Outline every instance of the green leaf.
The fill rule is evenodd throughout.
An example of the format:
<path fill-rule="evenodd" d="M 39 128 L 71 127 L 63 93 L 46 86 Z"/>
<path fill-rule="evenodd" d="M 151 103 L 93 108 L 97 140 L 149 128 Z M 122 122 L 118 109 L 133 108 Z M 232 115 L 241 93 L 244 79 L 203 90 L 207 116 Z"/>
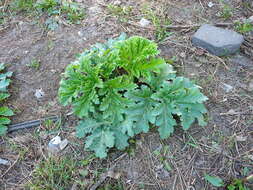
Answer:
<path fill-rule="evenodd" d="M 127 119 L 134 121 L 133 129 L 135 134 L 139 134 L 141 132 L 148 132 L 149 130 L 149 125 L 150 123 L 154 124 L 155 123 L 156 115 L 154 112 L 154 107 L 156 102 L 151 98 L 151 97 L 153 93 L 147 86 L 142 85 L 140 89 L 136 89 L 129 92 L 124 95 L 128 98 L 134 101 L 135 103 L 129 105 L 129 106 L 126 110 Z M 126 124 L 128 133 L 131 137 L 131 133 L 130 126 Z"/>
<path fill-rule="evenodd" d="M 222 179 L 218 177 L 214 176 L 210 176 L 206 174 L 204 178 L 210 183 L 214 186 L 217 187 L 223 187 L 224 185 L 224 183 Z"/>
<path fill-rule="evenodd" d="M 136 77 L 140 77 L 142 75 L 147 75 L 146 71 L 154 69 L 163 62 L 162 59 L 153 59 L 149 62 L 149 58 L 156 56 L 159 52 L 157 49 L 157 45 L 153 42 L 147 39 L 141 37 L 135 36 L 128 39 L 121 43 L 117 47 L 119 50 L 119 64 L 131 75 Z"/>
<path fill-rule="evenodd" d="M 0 107 L 0 116 L 13 116 L 14 114 L 12 110 L 7 107 Z"/>
<path fill-rule="evenodd" d="M 4 63 L 0 63 L 0 71 L 1 71 L 5 69 Z"/>
<path fill-rule="evenodd" d="M 118 122 L 123 120 L 123 114 L 125 110 L 126 105 L 128 104 L 128 100 L 116 91 L 108 88 L 104 98 L 103 99 L 99 108 L 99 110 L 103 112 L 103 118 L 106 119 L 110 119 L 110 121 L 114 122 Z"/>
<path fill-rule="evenodd" d="M 3 125 L 0 124 L 0 136 L 1 136 L 5 135 L 7 131 L 7 127 Z"/>
<path fill-rule="evenodd" d="M 119 129 L 118 129 L 114 131 L 115 141 L 115 146 L 120 150 L 124 150 L 129 144 L 128 142 L 129 136 L 124 133 L 121 133 L 123 132 Z"/>
<path fill-rule="evenodd" d="M 0 91 L 6 91 L 6 87 L 8 87 L 10 83 L 11 80 L 10 79 L 6 79 L 4 80 L 0 80 Z"/>
<path fill-rule="evenodd" d="M 5 117 L 0 117 L 0 125 L 6 125 L 10 124 L 11 120 Z"/>
<path fill-rule="evenodd" d="M 134 125 L 133 120 L 130 119 L 130 117 L 126 117 L 126 119 L 120 123 L 117 127 L 118 128 L 119 128 L 121 132 L 124 132 L 122 133 L 129 135 L 127 136 L 133 137 L 135 134 L 134 129 Z"/>
<path fill-rule="evenodd" d="M 0 93 L 0 101 L 1 101 L 9 97 L 11 95 L 7 93 Z"/>
<path fill-rule="evenodd" d="M 8 77 L 11 77 L 13 73 L 14 72 L 5 72 L 7 73 L 0 74 L 0 80 L 4 80 Z"/>
<path fill-rule="evenodd" d="M 161 87 L 152 97 L 156 100 L 160 102 L 156 107 L 157 117 L 156 125 L 160 127 L 159 130 L 161 138 L 165 138 L 169 136 L 173 131 L 173 127 L 177 124 L 173 116 L 174 115 L 180 116 L 179 117 L 184 130 L 187 130 L 193 122 L 197 119 L 200 125 L 203 126 L 207 124 L 204 120 L 203 114 L 208 112 L 202 103 L 208 99 L 199 91 L 197 86 L 192 83 L 187 79 L 182 77 L 177 77 L 170 82 L 166 81 L 161 85 Z"/>
<path fill-rule="evenodd" d="M 90 133 L 98 127 L 102 125 L 102 123 L 99 123 L 95 120 L 90 118 L 86 118 L 88 119 L 85 119 L 79 122 L 79 123 L 76 127 L 76 135 L 78 138 L 82 138 L 86 135 Z"/>
<path fill-rule="evenodd" d="M 79 64 L 74 63 L 67 68 L 65 74 L 64 78 L 60 82 L 59 94 L 59 98 L 60 102 L 64 105 L 71 103 L 73 103 L 73 109 L 75 114 L 81 118 L 88 115 L 89 112 L 94 112 L 94 105 L 99 103 L 97 92 L 97 88 L 98 89 L 103 87 L 103 83 L 99 76 L 100 66 L 91 66 L 91 61 L 86 57 L 81 57 Z"/>
<path fill-rule="evenodd" d="M 93 151 L 95 151 L 96 156 L 100 158 L 104 158 L 107 156 L 108 148 L 109 148 L 113 147 L 115 143 L 115 139 L 114 134 L 112 131 L 106 129 L 100 128 L 95 129 L 92 134 L 88 136 L 85 144 L 85 148 L 87 148 Z"/>
<path fill-rule="evenodd" d="M 172 105 L 169 105 L 168 102 L 157 103 L 155 110 L 155 113 L 157 116 L 155 124 L 159 127 L 158 130 L 161 138 L 164 139 L 170 136 L 174 131 L 174 127 L 176 124 L 176 122 L 172 115 L 173 108 Z"/>

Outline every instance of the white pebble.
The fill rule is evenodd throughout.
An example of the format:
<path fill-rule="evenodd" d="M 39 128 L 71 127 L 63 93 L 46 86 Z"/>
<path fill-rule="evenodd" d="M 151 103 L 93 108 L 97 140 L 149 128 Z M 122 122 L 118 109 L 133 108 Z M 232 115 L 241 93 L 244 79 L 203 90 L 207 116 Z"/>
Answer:
<path fill-rule="evenodd" d="M 139 22 L 140 26 L 145 27 L 149 25 L 150 23 L 150 21 L 144 18 L 142 18 Z"/>

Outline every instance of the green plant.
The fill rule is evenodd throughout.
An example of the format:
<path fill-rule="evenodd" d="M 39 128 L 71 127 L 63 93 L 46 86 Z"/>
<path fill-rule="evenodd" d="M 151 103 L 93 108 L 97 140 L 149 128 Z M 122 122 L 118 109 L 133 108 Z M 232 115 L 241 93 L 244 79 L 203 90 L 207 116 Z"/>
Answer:
<path fill-rule="evenodd" d="M 38 70 L 40 66 L 40 61 L 35 59 L 32 59 L 31 63 L 27 64 L 27 67 L 32 68 Z"/>
<path fill-rule="evenodd" d="M 37 167 L 35 169 L 33 173 L 32 179 L 30 181 L 27 185 L 31 190 L 44 189 L 48 190 L 55 189 L 60 190 L 71 189 L 71 187 L 75 181 L 75 176 L 77 176 L 77 162 L 71 159 L 67 158 L 54 158 L 50 157 L 49 159 L 41 161 Z"/>
<path fill-rule="evenodd" d="M 69 104 L 73 104 L 73 111 L 81 120 L 76 128 L 78 138 L 86 137 L 85 147 L 95 152 L 98 157 L 102 158 L 106 157 L 108 150 L 114 146 L 121 150 L 128 146 L 128 139 L 139 133 L 149 131 L 150 125 L 157 126 L 160 135 L 162 139 L 169 137 L 173 132 L 176 125 L 181 125 L 186 131 L 196 119 L 202 127 L 206 124 L 203 115 L 207 111 L 202 103 L 208 99 L 199 91 L 199 87 L 195 85 L 187 79 L 182 77 L 176 77 L 171 65 L 167 64 L 162 58 L 157 57 L 159 53 L 156 43 L 144 38 L 136 36 L 126 39 L 126 35 L 122 35 L 115 39 L 110 39 L 106 44 L 98 44 L 81 54 L 78 59 L 67 67 L 60 84 L 59 93 L 59 100 L 65 106 Z"/>
<path fill-rule="evenodd" d="M 10 6 L 12 11 L 23 11 L 28 12 L 34 9 L 34 5 L 36 1 L 37 0 L 13 0 L 15 1 L 11 2 Z"/>
<path fill-rule="evenodd" d="M 116 17 L 122 22 L 127 22 L 132 12 L 132 7 L 130 6 L 122 6 L 109 4 L 107 7 L 107 9 L 109 13 L 110 14 Z"/>
<path fill-rule="evenodd" d="M 204 178 L 211 184 L 216 187 L 225 187 L 226 190 L 250 190 L 245 186 L 245 182 L 249 182 L 253 180 L 253 175 L 251 175 L 245 178 L 241 179 L 235 179 L 231 182 L 226 185 L 224 183 L 222 179 L 218 177 L 214 176 L 205 175 L 205 177 Z"/>
<path fill-rule="evenodd" d="M 243 179 L 236 179 L 226 187 L 227 189 L 228 190 L 249 190 L 244 184 L 244 183 Z"/>
<path fill-rule="evenodd" d="M 160 12 L 152 10 L 153 9 L 148 8 L 144 8 L 142 11 L 146 18 L 150 20 L 152 20 L 151 21 L 155 28 L 155 37 L 157 42 L 161 42 L 162 41 L 167 37 L 173 34 L 172 32 L 167 31 L 166 26 L 171 25 L 171 21 L 168 17 L 163 9 L 158 10 L 160 11 Z"/>
<path fill-rule="evenodd" d="M 10 79 L 7 79 L 12 76 L 12 72 L 7 72 L 3 73 L 3 71 L 5 68 L 4 64 L 2 62 L 0 65 L 0 101 L 1 103 L 10 96 L 10 95 L 7 90 L 7 88 L 9 85 L 11 81 Z M 7 131 L 7 125 L 12 121 L 7 117 L 11 116 L 15 115 L 14 114 L 12 110 L 5 106 L 0 106 L 0 136 L 5 135 Z"/>
<path fill-rule="evenodd" d="M 253 31 L 253 24 L 250 22 L 252 21 L 246 20 L 243 22 L 238 22 L 240 21 L 235 22 L 235 28 L 238 32 L 243 33 L 245 33 Z"/>
<path fill-rule="evenodd" d="M 37 9 L 43 12 L 47 12 L 50 16 L 55 15 L 61 15 L 61 14 L 65 15 L 66 19 L 71 22 L 76 23 L 84 17 L 84 11 L 77 3 L 65 0 L 62 1 L 58 0 L 42 0 L 38 2 L 37 2 L 35 6 Z"/>
<path fill-rule="evenodd" d="M 219 16 L 227 20 L 228 19 L 232 17 L 233 15 L 233 10 L 230 6 L 230 5 L 222 3 L 223 4 L 221 8 L 221 11 L 219 12 Z"/>

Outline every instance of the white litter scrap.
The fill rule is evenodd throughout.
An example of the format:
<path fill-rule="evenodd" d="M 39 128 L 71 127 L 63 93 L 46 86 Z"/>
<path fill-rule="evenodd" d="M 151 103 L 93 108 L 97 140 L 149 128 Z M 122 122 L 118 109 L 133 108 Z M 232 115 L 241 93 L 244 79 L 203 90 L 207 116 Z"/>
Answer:
<path fill-rule="evenodd" d="M 35 92 L 34 96 L 38 99 L 42 98 L 45 94 L 45 92 L 41 89 L 36 89 Z"/>
<path fill-rule="evenodd" d="M 208 4 L 208 7 L 211 8 L 214 6 L 214 3 L 210 1 Z"/>
<path fill-rule="evenodd" d="M 55 154 L 53 153 L 57 153 L 64 149 L 68 144 L 68 140 L 67 139 L 61 140 L 61 137 L 59 136 L 55 136 L 53 139 L 52 138 L 48 144 L 48 150 L 49 152 Z"/>
<path fill-rule="evenodd" d="M 143 27 L 148 27 L 146 26 L 150 25 L 150 21 L 144 18 L 142 18 L 139 22 L 140 26 Z"/>

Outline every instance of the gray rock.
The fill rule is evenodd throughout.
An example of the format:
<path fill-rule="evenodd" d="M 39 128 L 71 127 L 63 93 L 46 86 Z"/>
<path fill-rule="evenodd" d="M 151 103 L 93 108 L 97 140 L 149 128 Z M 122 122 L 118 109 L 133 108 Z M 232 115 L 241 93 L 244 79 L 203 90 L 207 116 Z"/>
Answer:
<path fill-rule="evenodd" d="M 240 47 L 244 40 L 243 36 L 234 31 L 220 28 L 207 24 L 203 25 L 202 25 L 192 38 L 192 42 L 194 46 L 200 47 L 205 49 L 210 53 L 219 56 L 229 55 L 234 53 L 238 51 Z"/>

